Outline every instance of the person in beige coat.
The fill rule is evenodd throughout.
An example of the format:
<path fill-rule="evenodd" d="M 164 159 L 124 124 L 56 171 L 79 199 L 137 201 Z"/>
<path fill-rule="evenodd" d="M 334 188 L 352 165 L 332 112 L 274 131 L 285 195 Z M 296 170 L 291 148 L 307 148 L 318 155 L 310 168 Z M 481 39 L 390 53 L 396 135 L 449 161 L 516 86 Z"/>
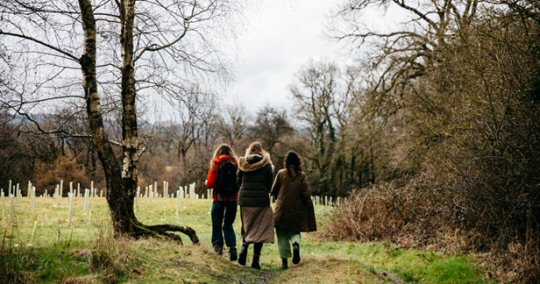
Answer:
<path fill-rule="evenodd" d="M 276 204 L 274 214 L 274 224 L 276 231 L 279 253 L 282 260 L 282 269 L 288 269 L 288 260 L 291 256 L 291 242 L 292 244 L 292 262 L 297 265 L 300 261 L 300 232 L 305 232 L 316 231 L 316 223 L 313 204 L 311 199 L 306 176 L 302 169 L 299 155 L 293 151 L 289 151 L 285 157 L 284 168 L 278 172 L 272 186 L 271 193 L 276 200 Z"/>

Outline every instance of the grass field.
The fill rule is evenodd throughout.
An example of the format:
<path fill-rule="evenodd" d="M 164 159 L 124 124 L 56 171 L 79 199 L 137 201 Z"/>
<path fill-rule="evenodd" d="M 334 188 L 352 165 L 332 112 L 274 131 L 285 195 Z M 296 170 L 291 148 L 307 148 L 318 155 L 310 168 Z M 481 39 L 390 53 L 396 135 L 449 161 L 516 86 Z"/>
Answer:
<path fill-rule="evenodd" d="M 238 264 L 230 262 L 226 256 L 216 256 L 211 249 L 210 238 L 211 230 L 210 211 L 211 200 L 182 200 L 178 218 L 176 214 L 176 199 L 141 199 L 138 218 L 146 224 L 170 223 L 189 226 L 196 230 L 201 241 L 201 246 L 193 246 L 187 237 L 183 237 L 185 245 L 181 246 L 176 243 L 163 240 L 153 239 L 135 241 L 127 239 L 110 239 L 110 225 L 108 219 L 108 210 L 104 199 L 92 199 L 92 217 L 83 212 L 83 199 L 76 200 L 74 214 L 71 224 L 67 223 L 68 202 L 67 197 L 59 201 L 51 198 L 38 198 L 35 213 L 30 212 L 29 199 L 23 198 L 21 205 L 16 208 L 13 223 L 10 214 L 9 200 L 4 200 L 2 227 L 2 242 L 0 250 L 0 282 L 57 283 L 91 283 L 116 282 L 139 283 L 406 283 L 484 283 L 484 273 L 477 269 L 469 256 L 445 255 L 436 252 L 402 249 L 383 243 L 356 243 L 319 241 L 314 234 L 302 234 L 302 262 L 298 265 L 291 265 L 288 270 L 281 270 L 276 244 L 265 244 L 261 258 L 262 271 L 255 270 Z M 319 228 L 323 227 L 333 207 L 315 206 Z M 235 226 L 240 247 L 239 229 L 240 223 L 238 217 Z"/>

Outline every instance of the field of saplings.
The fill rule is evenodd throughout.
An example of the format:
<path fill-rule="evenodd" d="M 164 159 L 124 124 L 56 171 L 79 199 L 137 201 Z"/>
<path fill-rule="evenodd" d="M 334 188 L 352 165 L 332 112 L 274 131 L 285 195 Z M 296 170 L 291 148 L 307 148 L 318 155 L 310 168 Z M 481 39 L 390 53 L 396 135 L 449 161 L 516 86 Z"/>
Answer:
<path fill-rule="evenodd" d="M 92 187 L 83 190 L 74 183 L 58 185 L 55 190 L 41 196 L 35 196 L 33 187 L 29 182 L 30 195 L 23 194 L 20 185 L 11 185 L 11 194 L 0 196 L 2 207 L 0 261 L 0 283 L 54 282 L 67 283 L 107 283 L 120 282 L 141 283 L 156 282 L 165 283 L 192 282 L 219 283 L 225 282 L 248 283 L 360 283 L 414 282 L 431 283 L 460 283 L 483 282 L 486 272 L 478 268 L 474 257 L 465 255 L 445 255 L 437 252 L 400 248 L 388 243 L 361 243 L 326 241 L 318 232 L 302 234 L 302 262 L 285 270 L 280 269 L 280 258 L 275 244 L 268 244 L 263 247 L 261 260 L 262 270 L 250 269 L 249 263 L 244 267 L 235 262 L 230 262 L 226 256 L 214 255 L 210 241 L 211 229 L 210 208 L 212 201 L 204 198 L 207 194 L 195 193 L 195 184 L 173 191 L 167 188 L 167 183 L 153 184 L 140 190 L 134 206 L 138 219 L 148 224 L 166 223 L 192 227 L 197 233 L 202 245 L 193 245 L 186 239 L 183 246 L 169 240 L 155 239 L 136 240 L 112 236 L 107 203 L 100 190 Z M 338 204 L 324 205 L 324 198 L 314 197 L 319 231 L 324 231 L 326 223 Z M 238 215 L 235 222 L 238 246 L 240 246 L 240 220 Z"/>

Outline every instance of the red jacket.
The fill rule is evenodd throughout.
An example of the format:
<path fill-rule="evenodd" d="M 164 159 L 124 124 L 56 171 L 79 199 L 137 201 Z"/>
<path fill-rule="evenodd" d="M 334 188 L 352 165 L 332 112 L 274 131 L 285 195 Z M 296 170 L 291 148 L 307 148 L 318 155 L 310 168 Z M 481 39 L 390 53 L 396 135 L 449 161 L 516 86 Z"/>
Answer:
<path fill-rule="evenodd" d="M 214 161 L 213 165 L 209 170 L 206 185 L 207 188 L 214 188 L 217 181 L 218 175 L 219 162 L 220 163 L 226 161 L 232 161 L 237 166 L 237 162 L 228 155 L 222 155 L 217 157 Z M 232 196 L 225 195 L 219 194 L 214 190 L 213 193 L 213 197 L 212 195 L 214 201 L 228 201 L 234 198 L 234 200 L 238 200 L 238 191 Z"/>

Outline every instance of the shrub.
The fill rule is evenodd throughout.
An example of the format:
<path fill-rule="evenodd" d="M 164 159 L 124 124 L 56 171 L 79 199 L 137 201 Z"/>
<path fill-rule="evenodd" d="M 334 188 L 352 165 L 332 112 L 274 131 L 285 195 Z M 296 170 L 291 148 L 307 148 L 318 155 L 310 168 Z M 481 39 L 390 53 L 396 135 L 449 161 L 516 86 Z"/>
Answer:
<path fill-rule="evenodd" d="M 415 180 L 411 180 L 407 183 L 384 183 L 372 187 L 355 190 L 345 199 L 331 219 L 328 226 L 322 232 L 322 236 L 335 240 L 374 241 L 385 240 L 395 242 L 405 246 L 414 247 L 428 244 L 435 232 L 440 219 L 437 213 L 438 206 L 434 206 L 437 201 L 426 188 Z"/>
<path fill-rule="evenodd" d="M 65 190 L 65 186 L 70 182 L 68 181 L 80 182 L 83 187 L 90 187 L 90 180 L 86 174 L 84 167 L 82 165 L 78 164 L 75 158 L 64 156 L 60 156 L 51 163 L 37 162 L 33 184 L 34 182 L 38 194 L 43 193 L 47 189 L 51 194 L 51 190 L 54 190 L 55 186 L 60 183 L 60 179 L 64 181 L 64 191 L 67 195 L 67 190 Z"/>

